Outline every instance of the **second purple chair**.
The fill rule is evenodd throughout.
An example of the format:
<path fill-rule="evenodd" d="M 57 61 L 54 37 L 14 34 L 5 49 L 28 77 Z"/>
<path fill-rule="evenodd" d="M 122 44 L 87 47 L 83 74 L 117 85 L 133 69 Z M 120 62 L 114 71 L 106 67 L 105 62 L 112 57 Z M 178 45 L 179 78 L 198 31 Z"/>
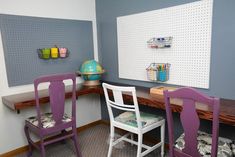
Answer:
<path fill-rule="evenodd" d="M 76 119 L 76 74 L 60 74 L 58 75 L 54 75 L 41 77 L 35 80 L 34 81 L 35 94 L 36 104 L 37 116 L 28 118 L 25 122 L 25 132 L 29 145 L 29 151 L 28 156 L 32 156 L 32 150 L 33 146 L 41 151 L 41 157 L 45 157 L 45 146 L 52 143 L 68 138 L 72 138 L 74 142 L 76 151 L 77 157 L 81 157 L 81 152 L 80 154 L 79 147 L 77 138 Z M 38 87 L 40 83 L 50 83 L 49 88 L 50 105 L 51 109 L 51 113 L 41 113 L 39 98 L 39 94 Z M 72 80 L 72 87 L 71 91 L 72 95 L 72 116 L 70 117 L 64 113 L 65 101 L 65 89 L 64 80 Z M 29 134 L 29 130 L 40 137 L 40 144 L 38 145 L 33 142 Z M 45 140 L 48 136 L 56 134 L 54 133 L 61 133 L 61 136 L 49 140 Z M 66 133 L 66 129 L 71 128 L 73 129 L 70 133 Z"/>
<path fill-rule="evenodd" d="M 176 156 L 179 157 L 196 157 L 207 156 L 215 157 L 217 156 L 218 142 L 219 117 L 219 110 L 220 102 L 218 98 L 214 98 L 206 96 L 200 93 L 192 88 L 181 88 L 173 92 L 164 91 L 165 102 L 166 106 L 167 118 L 168 127 L 169 141 L 169 156 L 172 157 Z M 170 99 L 175 98 L 181 99 L 183 103 L 182 110 L 180 117 L 182 125 L 185 133 L 181 136 L 182 138 L 181 146 L 174 146 L 175 141 L 174 136 L 173 122 L 173 118 L 171 108 Z M 196 102 L 208 105 L 208 108 L 211 108 L 213 113 L 212 121 L 212 144 L 211 141 L 211 135 L 198 131 L 199 129 L 200 123 L 198 115 L 196 111 Z M 205 153 L 203 146 L 206 144 L 199 145 L 200 138 L 205 139 L 210 139 L 208 143 L 210 146 L 206 148 L 210 148 L 209 152 Z M 179 139 L 175 142 L 179 141 Z"/>

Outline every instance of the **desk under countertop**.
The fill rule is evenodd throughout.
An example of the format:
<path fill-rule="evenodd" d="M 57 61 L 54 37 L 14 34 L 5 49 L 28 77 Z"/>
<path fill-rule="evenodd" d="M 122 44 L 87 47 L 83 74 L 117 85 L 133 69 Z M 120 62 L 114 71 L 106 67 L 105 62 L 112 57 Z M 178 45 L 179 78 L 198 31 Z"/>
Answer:
<path fill-rule="evenodd" d="M 2 101 L 4 105 L 5 105 L 11 109 L 17 111 L 17 113 L 20 113 L 20 110 L 34 106 L 35 106 L 35 102 L 34 91 L 30 92 L 28 92 L 11 95 L 5 96 L 2 97 Z M 150 94 L 150 88 L 144 87 L 140 87 L 136 86 L 137 97 L 139 105 L 144 105 L 153 107 L 159 109 L 165 110 L 165 106 L 163 96 L 158 95 Z M 235 126 L 235 100 L 223 99 L 221 97 L 220 102 L 220 123 L 222 123 L 230 125 Z M 103 90 L 101 85 L 97 86 L 90 87 L 84 86 L 81 84 L 77 84 L 77 88 L 76 93 L 77 98 L 82 95 L 94 94 L 103 95 Z M 211 108 L 207 108 L 203 107 L 206 105 L 197 104 L 196 106 L 199 117 L 199 118 L 208 120 L 212 120 L 212 115 Z M 49 102 L 48 90 L 44 89 L 39 91 L 40 103 L 41 104 L 45 104 Z M 172 106 L 172 111 L 175 112 L 181 112 L 182 108 L 182 106 L 181 102 L 176 100 L 171 102 Z M 123 96 L 124 100 L 128 102 L 132 102 L 132 97 L 128 93 L 124 93 Z M 67 90 L 71 88 L 71 86 L 66 86 L 66 93 L 65 97 L 66 99 L 71 98 L 72 94 Z M 112 83 L 114 84 L 128 86 L 127 84 L 122 84 Z"/>

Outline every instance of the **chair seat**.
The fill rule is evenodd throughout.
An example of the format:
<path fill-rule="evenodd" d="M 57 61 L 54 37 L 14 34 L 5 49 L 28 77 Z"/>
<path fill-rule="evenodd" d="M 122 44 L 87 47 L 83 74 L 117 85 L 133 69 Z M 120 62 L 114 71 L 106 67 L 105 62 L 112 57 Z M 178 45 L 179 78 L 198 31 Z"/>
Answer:
<path fill-rule="evenodd" d="M 54 127 L 55 126 L 55 122 L 52 117 L 52 113 L 46 113 L 42 115 L 41 116 L 41 120 L 43 127 L 43 128 L 47 128 Z M 38 127 L 38 120 L 36 116 L 32 116 L 34 117 L 30 117 L 27 119 L 25 120 L 27 121 L 33 125 Z M 64 122 L 69 122 L 73 120 L 66 114 L 64 114 L 62 121 L 62 122 L 66 123 Z"/>
<path fill-rule="evenodd" d="M 134 112 L 125 112 L 121 114 L 116 117 L 115 120 L 116 121 L 129 125 L 135 127 L 137 127 L 137 123 L 136 116 Z M 159 121 L 163 120 L 163 117 L 147 113 L 141 112 L 140 111 L 140 116 L 142 127 L 146 127 L 150 125 Z"/>
<path fill-rule="evenodd" d="M 211 134 L 206 133 L 201 131 L 198 131 L 198 135 L 197 139 L 198 143 L 198 150 L 200 154 L 204 157 L 211 157 L 211 149 L 212 139 Z M 220 137 L 218 139 L 218 151 L 217 156 L 220 157 L 233 157 L 234 154 L 233 153 L 234 150 L 232 150 L 233 143 L 232 140 Z M 184 137 L 184 133 L 176 140 L 175 147 L 181 150 L 183 149 L 185 144 Z"/>

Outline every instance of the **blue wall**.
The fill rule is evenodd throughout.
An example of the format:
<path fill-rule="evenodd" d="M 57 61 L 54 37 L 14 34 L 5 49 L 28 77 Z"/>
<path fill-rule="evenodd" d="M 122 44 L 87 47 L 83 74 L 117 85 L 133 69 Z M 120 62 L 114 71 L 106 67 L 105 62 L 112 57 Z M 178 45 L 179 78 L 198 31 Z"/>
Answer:
<path fill-rule="evenodd" d="M 117 31 L 116 18 L 120 16 L 164 8 L 196 1 L 197 0 L 146 0 L 96 0 L 96 8 L 97 22 L 98 36 L 99 58 L 107 72 L 102 79 L 105 81 L 124 83 L 132 85 L 144 86 L 148 87 L 157 86 L 157 84 L 153 83 L 131 80 L 119 79 L 118 74 L 118 59 L 117 36 Z M 234 49 L 235 39 L 235 8 L 234 10 L 235 0 L 228 0 L 224 1 L 218 0 L 214 0 L 213 16 L 212 39 L 211 59 L 210 82 L 210 89 L 206 90 L 199 89 L 209 95 L 225 98 L 235 99 L 235 70 L 233 70 L 235 63 L 235 53 Z M 220 127 L 220 135 L 229 138 L 235 139 L 235 127 L 225 125 L 221 124 Z M 102 105 L 102 119 L 108 119 L 108 114 L 104 100 L 101 99 Z M 147 107 L 141 107 L 143 110 L 163 115 L 164 117 L 164 111 L 157 111 Z M 202 121 L 201 129 L 206 131 L 210 129 L 210 127 L 206 127 L 211 123 L 207 121 Z M 179 128 L 176 134 L 178 136 L 180 131 L 181 133 L 183 128 L 179 127 L 179 121 L 176 121 L 176 126 Z M 178 118 L 178 113 L 174 117 Z"/>
<path fill-rule="evenodd" d="M 155 83 L 151 83 L 147 82 L 119 79 L 118 74 L 118 59 L 117 36 L 117 32 L 116 17 L 126 15 L 147 11 L 183 4 L 196 1 L 194 0 L 150 0 L 146 1 L 142 0 L 96 0 L 97 24 L 98 34 L 99 58 L 107 72 L 104 76 L 104 80 L 116 82 L 126 83 L 136 85 L 151 87 L 156 85 Z M 213 20 L 212 37 L 211 61 L 210 80 L 210 90 L 201 90 L 204 92 L 212 96 L 215 96 L 225 98 L 235 99 L 235 70 L 233 70 L 235 57 L 234 47 L 235 39 L 234 41 L 235 33 L 235 10 L 234 8 L 235 4 L 235 0 L 228 0 L 224 1 L 218 0 L 214 0 Z"/>
<path fill-rule="evenodd" d="M 8 83 L 9 87 L 28 84 L 32 84 L 34 79 L 42 75 L 46 75 L 58 73 L 63 73 L 74 72 L 78 70 L 79 65 L 82 65 L 83 61 L 94 57 L 93 52 L 93 42 L 92 21 L 73 20 L 65 19 L 46 18 L 25 16 L 14 15 L 0 14 L 0 28 L 3 42 L 4 54 L 5 59 Z M 53 59 L 46 60 L 44 59 L 39 59 L 37 52 L 37 49 L 42 48 L 49 48 L 54 47 L 55 44 L 59 47 L 64 47 L 68 48 L 69 54 L 69 58 Z"/>

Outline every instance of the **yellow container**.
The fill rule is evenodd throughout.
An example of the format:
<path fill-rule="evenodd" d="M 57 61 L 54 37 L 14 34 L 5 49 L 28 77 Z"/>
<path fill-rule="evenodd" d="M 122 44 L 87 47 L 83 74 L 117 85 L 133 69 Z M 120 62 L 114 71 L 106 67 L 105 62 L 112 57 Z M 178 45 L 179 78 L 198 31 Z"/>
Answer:
<path fill-rule="evenodd" d="M 51 58 L 58 58 L 58 48 L 51 48 Z"/>

